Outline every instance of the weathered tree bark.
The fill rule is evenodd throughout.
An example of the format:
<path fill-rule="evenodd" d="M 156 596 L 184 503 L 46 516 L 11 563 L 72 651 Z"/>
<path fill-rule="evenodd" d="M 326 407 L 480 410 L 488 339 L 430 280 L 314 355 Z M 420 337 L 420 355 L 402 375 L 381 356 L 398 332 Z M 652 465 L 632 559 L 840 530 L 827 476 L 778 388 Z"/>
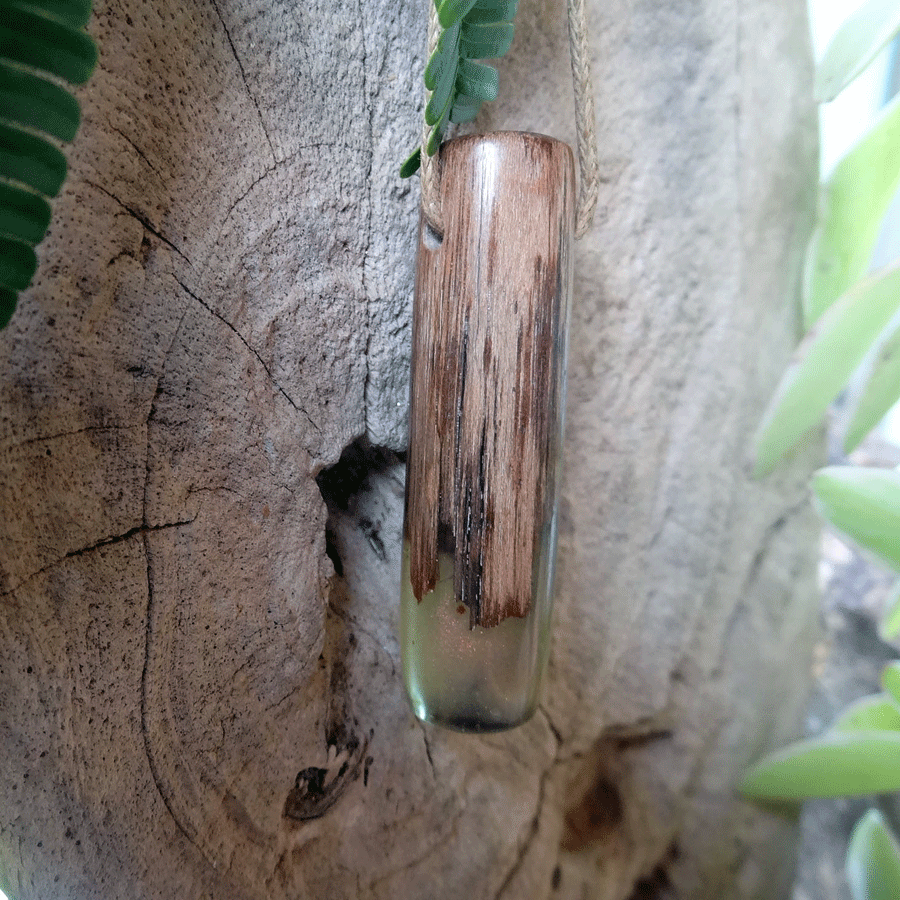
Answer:
<path fill-rule="evenodd" d="M 409 714 L 396 669 L 403 466 L 390 453 L 404 447 L 417 185 L 398 181 L 395 170 L 418 131 L 425 4 L 377 0 L 357 7 L 276 0 L 99 0 L 93 23 L 102 65 L 83 97 L 86 116 L 36 280 L 0 345 L 0 884 L 14 899 L 275 898 L 755 898 L 783 896 L 791 877 L 794 822 L 736 799 L 732 787 L 750 760 L 796 733 L 808 684 L 814 615 L 812 523 L 804 483 L 820 452 L 814 445 L 761 485 L 747 476 L 747 441 L 794 343 L 793 304 L 814 202 L 816 135 L 804 1 L 786 0 L 589 3 L 604 181 L 595 229 L 577 247 L 555 642 L 542 711 L 522 730 L 482 739 L 421 727 Z M 573 136 L 563 3 L 522 0 L 514 52 L 503 64 L 501 97 L 478 125 Z"/>

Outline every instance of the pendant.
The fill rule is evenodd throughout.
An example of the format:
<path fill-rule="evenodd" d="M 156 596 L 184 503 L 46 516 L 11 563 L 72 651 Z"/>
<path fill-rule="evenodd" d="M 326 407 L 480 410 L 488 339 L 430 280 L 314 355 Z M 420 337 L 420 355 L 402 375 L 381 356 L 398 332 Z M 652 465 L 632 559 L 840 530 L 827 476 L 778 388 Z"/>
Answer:
<path fill-rule="evenodd" d="M 441 148 L 441 194 L 445 233 L 439 237 L 421 218 L 414 303 L 410 422 L 404 529 L 401 630 L 404 682 L 414 712 L 420 719 L 462 731 L 489 732 L 521 725 L 534 711 L 549 649 L 563 414 L 575 196 L 573 156 L 568 144 L 536 134 L 506 132 L 453 139 Z"/>

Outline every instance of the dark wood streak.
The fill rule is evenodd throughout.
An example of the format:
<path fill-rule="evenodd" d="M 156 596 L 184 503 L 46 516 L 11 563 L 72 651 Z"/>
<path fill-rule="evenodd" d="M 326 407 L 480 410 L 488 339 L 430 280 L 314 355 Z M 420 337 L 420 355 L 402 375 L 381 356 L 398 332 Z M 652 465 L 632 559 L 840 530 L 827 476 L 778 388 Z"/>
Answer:
<path fill-rule="evenodd" d="M 437 586 L 440 551 L 453 557 L 455 601 L 468 605 L 472 626 L 491 627 L 511 616 L 526 616 L 531 608 L 537 559 L 555 504 L 555 468 L 559 449 L 564 348 L 570 281 L 574 203 L 574 164 L 569 146 L 552 138 L 524 133 L 500 133 L 456 139 L 442 149 L 442 200 L 446 230 L 440 246 L 425 246 L 425 223 L 420 226 L 414 319 L 410 425 L 405 532 L 409 544 L 412 590 L 419 600 Z"/>

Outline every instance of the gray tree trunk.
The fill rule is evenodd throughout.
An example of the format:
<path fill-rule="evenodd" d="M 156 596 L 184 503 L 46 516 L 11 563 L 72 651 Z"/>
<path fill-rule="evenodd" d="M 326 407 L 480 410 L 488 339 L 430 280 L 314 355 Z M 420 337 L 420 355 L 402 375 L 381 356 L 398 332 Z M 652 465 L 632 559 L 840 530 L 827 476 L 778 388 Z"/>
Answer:
<path fill-rule="evenodd" d="M 795 822 L 736 799 L 733 788 L 749 761 L 797 733 L 814 637 L 813 524 L 804 484 L 820 452 L 815 444 L 762 484 L 748 478 L 748 439 L 794 345 L 794 300 L 815 198 L 816 131 L 804 0 L 589 1 L 603 182 L 595 228 L 578 246 L 555 636 L 543 707 L 525 728 L 488 738 L 460 736 L 417 724 L 402 697 L 397 638 L 402 466 L 391 452 L 404 447 L 417 184 L 395 176 L 418 131 L 426 3 L 377 0 L 355 7 L 318 0 L 99 0 L 91 28 L 101 44 L 101 69 L 82 95 L 85 117 L 36 282 L 0 343 L 0 884 L 15 900 L 429 898 L 771 898 L 785 895 L 791 879 Z M 501 97 L 478 124 L 574 136 L 562 2 L 522 0 L 514 52 L 502 65 Z"/>

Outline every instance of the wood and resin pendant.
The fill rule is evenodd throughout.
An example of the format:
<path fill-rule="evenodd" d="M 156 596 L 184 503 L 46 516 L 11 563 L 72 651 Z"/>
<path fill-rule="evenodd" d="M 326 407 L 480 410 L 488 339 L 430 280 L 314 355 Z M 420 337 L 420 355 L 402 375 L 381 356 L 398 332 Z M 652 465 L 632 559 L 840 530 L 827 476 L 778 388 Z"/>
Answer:
<path fill-rule="evenodd" d="M 435 235 L 423 218 L 420 225 L 413 321 L 410 425 L 404 532 L 401 635 L 405 687 L 418 718 L 462 731 L 489 732 L 517 726 L 533 713 L 548 652 L 556 535 L 557 499 L 564 404 L 568 313 L 572 278 L 572 245 L 575 198 L 573 156 L 568 144 L 536 134 L 510 132 L 458 138 L 441 147 L 441 195 L 445 234 Z"/>

